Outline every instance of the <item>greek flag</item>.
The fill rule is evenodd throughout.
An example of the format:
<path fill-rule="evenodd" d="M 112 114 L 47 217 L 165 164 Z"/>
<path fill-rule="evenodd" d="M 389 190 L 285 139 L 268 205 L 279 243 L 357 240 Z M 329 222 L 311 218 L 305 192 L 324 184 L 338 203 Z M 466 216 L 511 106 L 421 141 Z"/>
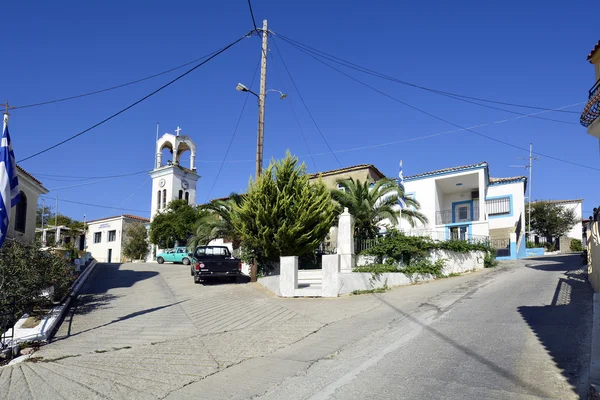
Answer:
<path fill-rule="evenodd" d="M 403 164 L 402 160 L 400 160 L 399 167 L 399 176 L 398 183 L 402 191 L 402 196 L 398 198 L 398 203 L 401 209 L 406 208 L 406 199 L 404 195 L 405 190 L 404 185 L 403 168 Z"/>
<path fill-rule="evenodd" d="M 0 238 L 0 248 L 5 240 L 9 225 L 10 209 L 19 202 L 19 194 L 17 172 L 15 158 L 10 139 L 8 127 L 8 116 L 4 115 L 4 126 L 0 148 Z"/>

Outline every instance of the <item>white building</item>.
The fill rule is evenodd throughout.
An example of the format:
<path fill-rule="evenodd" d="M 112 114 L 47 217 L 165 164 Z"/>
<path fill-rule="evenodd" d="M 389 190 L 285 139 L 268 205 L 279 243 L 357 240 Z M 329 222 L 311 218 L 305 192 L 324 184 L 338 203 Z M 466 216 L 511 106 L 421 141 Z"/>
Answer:
<path fill-rule="evenodd" d="M 437 239 L 457 238 L 462 239 L 491 239 L 492 245 L 498 249 L 499 258 L 515 258 L 525 256 L 524 222 L 525 223 L 524 209 L 527 178 L 523 176 L 504 178 L 490 178 L 488 163 L 483 163 L 454 167 L 404 177 L 405 194 L 419 202 L 421 207 L 420 211 L 429 219 L 427 224 L 418 224 L 413 229 L 407 221 L 401 221 L 398 228 L 405 231 L 416 231 L 427 234 Z"/>
<path fill-rule="evenodd" d="M 86 243 L 88 252 L 99 262 L 118 263 L 123 261 L 122 249 L 124 232 L 129 224 L 140 222 L 146 224 L 151 221 L 147 218 L 131 215 L 122 215 L 89 221 L 87 222 Z"/>
<path fill-rule="evenodd" d="M 571 200 L 544 200 L 545 202 L 549 202 L 561 206 L 561 208 L 573 210 L 577 218 L 577 222 L 565 236 L 565 238 L 583 240 L 582 210 L 582 206 L 585 199 L 573 199 Z M 546 238 L 540 238 L 537 234 L 533 233 L 530 240 L 537 244 L 541 242 L 545 242 Z M 561 250 L 565 251 L 569 249 L 563 249 L 561 244 Z M 568 239 L 565 243 L 571 242 Z M 537 202 L 531 202 L 532 205 Z"/>
<path fill-rule="evenodd" d="M 40 195 L 49 193 L 48 191 L 39 180 L 19 166 L 17 164 L 17 175 L 19 183 L 20 201 L 16 206 L 11 208 L 9 228 L 7 234 L 7 238 L 15 239 L 24 243 L 29 243 L 33 242 L 35 238 L 37 206 L 38 200 Z"/>

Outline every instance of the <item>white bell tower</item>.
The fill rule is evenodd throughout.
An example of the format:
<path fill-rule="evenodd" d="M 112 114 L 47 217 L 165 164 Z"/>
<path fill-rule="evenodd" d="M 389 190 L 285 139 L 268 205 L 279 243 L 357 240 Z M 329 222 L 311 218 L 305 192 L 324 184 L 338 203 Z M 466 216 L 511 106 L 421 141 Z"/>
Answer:
<path fill-rule="evenodd" d="M 149 173 L 152 179 L 152 190 L 151 221 L 158 212 L 165 210 L 168 203 L 173 200 L 182 199 L 186 200 L 190 205 L 196 205 L 196 184 L 199 176 L 196 172 L 195 164 L 196 146 L 192 140 L 186 135 L 179 135 L 181 130 L 179 127 L 175 130 L 176 135 L 165 133 L 162 137 L 157 140 L 154 170 Z M 190 165 L 188 169 L 180 164 L 181 154 L 190 150 Z M 162 149 L 168 148 L 173 156 L 172 159 L 163 164 L 162 159 Z"/>

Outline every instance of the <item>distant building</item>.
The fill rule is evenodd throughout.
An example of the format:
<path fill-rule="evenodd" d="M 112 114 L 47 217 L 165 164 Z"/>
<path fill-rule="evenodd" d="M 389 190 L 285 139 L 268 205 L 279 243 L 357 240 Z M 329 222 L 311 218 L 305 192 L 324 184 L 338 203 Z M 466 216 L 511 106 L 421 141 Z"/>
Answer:
<path fill-rule="evenodd" d="M 326 186 L 331 189 L 340 187 L 338 183 L 341 180 L 348 180 L 352 178 L 355 180 L 359 180 L 362 182 L 368 181 L 369 183 L 373 183 L 385 177 L 386 176 L 372 164 L 362 164 L 358 165 L 342 168 L 329 171 L 316 173 L 311 175 L 310 180 L 316 180 L 320 177 Z"/>
<path fill-rule="evenodd" d="M 574 211 L 577 218 L 577 222 L 565 236 L 560 238 L 553 238 L 559 240 L 559 247 L 561 251 L 568 251 L 571 239 L 583 240 L 582 208 L 584 199 L 574 199 L 570 200 L 546 200 L 544 201 L 560 205 L 564 209 L 570 209 Z M 540 236 L 534 232 L 531 233 L 529 240 L 537 244 L 546 242 L 546 238 Z M 538 203 L 532 201 L 532 205 Z"/>
<path fill-rule="evenodd" d="M 10 221 L 7 237 L 25 243 L 32 243 L 35 239 L 36 224 L 37 204 L 40 195 L 49 193 L 40 181 L 21 167 L 17 165 L 17 175 L 19 183 L 20 201 L 16 206 L 11 208 Z"/>
<path fill-rule="evenodd" d="M 86 242 L 87 250 L 98 262 L 117 263 L 124 261 L 122 254 L 124 232 L 129 224 L 140 222 L 147 224 L 151 221 L 147 218 L 126 214 L 124 215 L 116 216 L 89 221 L 87 223 Z"/>

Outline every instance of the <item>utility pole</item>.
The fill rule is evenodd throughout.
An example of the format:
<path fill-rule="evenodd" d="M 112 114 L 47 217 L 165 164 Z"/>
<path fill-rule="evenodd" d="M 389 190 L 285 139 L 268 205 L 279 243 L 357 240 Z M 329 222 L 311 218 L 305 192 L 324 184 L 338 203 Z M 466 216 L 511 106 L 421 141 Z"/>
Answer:
<path fill-rule="evenodd" d="M 539 160 L 539 157 L 533 157 L 532 146 L 530 142 L 529 151 L 529 158 L 519 157 L 517 158 L 523 160 L 528 160 L 528 165 L 520 165 L 516 166 L 511 164 L 511 167 L 523 167 L 529 170 L 528 189 L 528 224 L 527 233 L 531 235 L 531 213 L 532 191 L 532 169 L 533 161 Z"/>
<path fill-rule="evenodd" d="M 256 173 L 255 180 L 262 174 L 263 152 L 264 130 L 265 102 L 266 94 L 266 74 L 267 62 L 268 40 L 267 19 L 263 20 L 262 37 L 261 73 L 260 88 L 258 99 L 258 128 L 257 143 L 256 166 Z"/>

